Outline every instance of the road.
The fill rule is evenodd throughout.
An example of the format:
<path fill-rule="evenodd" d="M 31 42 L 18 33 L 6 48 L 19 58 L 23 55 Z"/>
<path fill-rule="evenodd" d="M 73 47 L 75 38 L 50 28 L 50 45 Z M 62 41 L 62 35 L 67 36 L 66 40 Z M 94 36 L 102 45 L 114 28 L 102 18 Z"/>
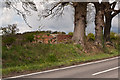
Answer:
<path fill-rule="evenodd" d="M 95 62 L 86 65 L 82 65 L 82 67 L 80 63 L 80 66 L 76 66 L 69 68 L 68 68 L 57 70 L 50 71 L 46 72 L 39 73 L 32 75 L 24 76 L 21 78 L 118 78 L 118 69 L 120 66 L 118 64 L 118 60 L 119 62 L 118 58 L 113 58 L 115 59 L 111 59 L 99 62 L 93 63 Z"/>

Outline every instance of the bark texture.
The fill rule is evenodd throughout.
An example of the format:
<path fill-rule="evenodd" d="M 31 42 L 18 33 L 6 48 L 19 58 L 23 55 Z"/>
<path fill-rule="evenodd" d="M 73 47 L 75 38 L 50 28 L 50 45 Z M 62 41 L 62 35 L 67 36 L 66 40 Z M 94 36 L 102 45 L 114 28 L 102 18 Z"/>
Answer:
<path fill-rule="evenodd" d="M 78 3 L 73 3 L 75 11 L 74 24 L 74 29 L 73 38 L 72 39 L 75 44 L 81 44 L 84 48 L 85 44 L 85 33 L 86 23 L 86 19 L 87 7 L 87 3 L 83 2 L 76 2 Z"/>
<path fill-rule="evenodd" d="M 105 42 L 111 42 L 110 37 L 110 33 L 112 20 L 116 15 L 120 13 L 120 8 L 119 10 L 115 10 L 115 6 L 117 5 L 117 2 L 113 2 L 111 5 L 109 2 L 106 2 L 105 5 L 105 21 L 106 19 L 105 23 L 104 34 L 104 38 Z"/>
<path fill-rule="evenodd" d="M 95 27 L 96 25 L 95 30 L 95 41 L 96 45 L 102 45 L 103 43 L 103 34 L 104 20 L 104 6 L 103 6 L 101 2 L 101 4 L 97 3 L 95 3 L 96 12 L 95 21 Z"/>
<path fill-rule="evenodd" d="M 111 25 L 112 19 L 110 13 L 106 13 L 108 14 L 105 14 L 105 19 L 106 19 L 104 31 L 104 41 L 107 42 L 109 41 L 110 43 L 110 35 Z"/>
<path fill-rule="evenodd" d="M 109 2 L 106 2 L 105 5 L 105 21 L 104 34 L 104 41 L 106 42 L 110 41 L 110 32 L 112 19 L 111 13 L 112 15 L 112 11 L 108 9 L 111 9 L 111 6 Z"/>

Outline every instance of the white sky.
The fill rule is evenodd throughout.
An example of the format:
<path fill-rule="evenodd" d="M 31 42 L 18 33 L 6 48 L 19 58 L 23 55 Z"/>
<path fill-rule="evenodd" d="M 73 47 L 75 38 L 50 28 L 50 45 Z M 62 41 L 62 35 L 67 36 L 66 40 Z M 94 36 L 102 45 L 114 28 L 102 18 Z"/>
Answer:
<path fill-rule="evenodd" d="M 24 32 L 38 30 L 39 26 L 43 26 L 42 30 L 60 31 L 65 31 L 66 33 L 71 32 L 73 31 L 74 27 L 74 19 L 73 21 L 74 16 L 73 16 L 74 14 L 73 9 L 70 7 L 66 7 L 64 13 L 64 15 L 63 16 L 58 18 L 46 19 L 39 21 L 37 15 L 38 13 L 37 12 L 35 13 L 34 11 L 33 15 L 29 16 L 28 17 L 27 19 L 28 23 L 33 27 L 31 28 L 30 28 L 26 25 L 24 21 L 21 17 L 22 16 L 17 15 L 15 11 L 11 9 L 7 9 L 3 7 L 2 6 L 2 2 L 0 2 L 0 27 L 3 26 L 5 26 L 9 24 L 16 24 L 14 23 L 18 24 L 18 28 L 21 30 L 18 32 L 22 33 Z M 118 16 L 117 16 L 113 19 L 112 26 L 112 31 L 117 32 L 118 30 Z M 94 28 L 95 26 L 93 22 L 90 22 L 87 27 L 86 32 L 87 33 L 94 33 Z M 38 6 L 40 4 L 36 2 L 37 4 L 37 7 L 39 10 L 44 8 L 42 7 L 44 6 Z M 19 6 L 18 6 L 19 8 L 21 7 Z"/>

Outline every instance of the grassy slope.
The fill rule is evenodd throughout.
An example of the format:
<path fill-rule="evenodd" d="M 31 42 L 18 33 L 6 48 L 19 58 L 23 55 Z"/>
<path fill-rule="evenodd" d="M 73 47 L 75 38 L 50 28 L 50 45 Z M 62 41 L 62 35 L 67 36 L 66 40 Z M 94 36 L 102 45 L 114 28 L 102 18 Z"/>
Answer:
<path fill-rule="evenodd" d="M 80 51 L 82 51 L 82 49 L 80 45 L 64 44 L 26 44 L 28 45 L 20 46 L 12 46 L 12 48 L 8 50 L 7 48 L 3 46 L 3 51 L 2 55 L 3 61 L 3 66 L 2 73 L 3 71 L 3 76 L 8 75 L 13 73 L 17 73 L 27 71 L 39 71 L 54 68 L 57 66 L 65 65 L 66 66 L 70 65 L 77 62 L 83 62 L 93 60 L 104 58 L 110 57 L 118 55 L 118 51 L 114 49 L 110 49 L 111 54 L 102 53 L 94 54 L 96 53 L 86 54 L 85 53 Z"/>

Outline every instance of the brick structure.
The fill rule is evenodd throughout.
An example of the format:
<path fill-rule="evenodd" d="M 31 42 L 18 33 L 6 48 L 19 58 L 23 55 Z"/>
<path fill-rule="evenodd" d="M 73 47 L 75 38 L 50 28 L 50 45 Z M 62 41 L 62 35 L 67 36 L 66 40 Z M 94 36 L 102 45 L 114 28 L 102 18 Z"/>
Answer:
<path fill-rule="evenodd" d="M 65 43 L 70 40 L 71 40 L 72 36 L 63 34 L 38 34 L 40 35 L 35 35 L 34 40 L 36 40 L 32 43 L 39 43 L 37 42 L 48 44 L 49 43 L 53 44 L 60 43 Z"/>
<path fill-rule="evenodd" d="M 68 35 L 66 35 L 60 34 L 62 35 L 57 35 L 57 43 L 65 43 L 72 39 L 72 36 Z"/>
<path fill-rule="evenodd" d="M 35 35 L 34 38 L 35 41 L 32 43 L 39 43 L 37 42 L 41 43 L 45 43 L 46 44 L 51 43 L 55 43 L 56 40 L 55 37 L 49 34 L 38 34 L 40 35 Z"/>

